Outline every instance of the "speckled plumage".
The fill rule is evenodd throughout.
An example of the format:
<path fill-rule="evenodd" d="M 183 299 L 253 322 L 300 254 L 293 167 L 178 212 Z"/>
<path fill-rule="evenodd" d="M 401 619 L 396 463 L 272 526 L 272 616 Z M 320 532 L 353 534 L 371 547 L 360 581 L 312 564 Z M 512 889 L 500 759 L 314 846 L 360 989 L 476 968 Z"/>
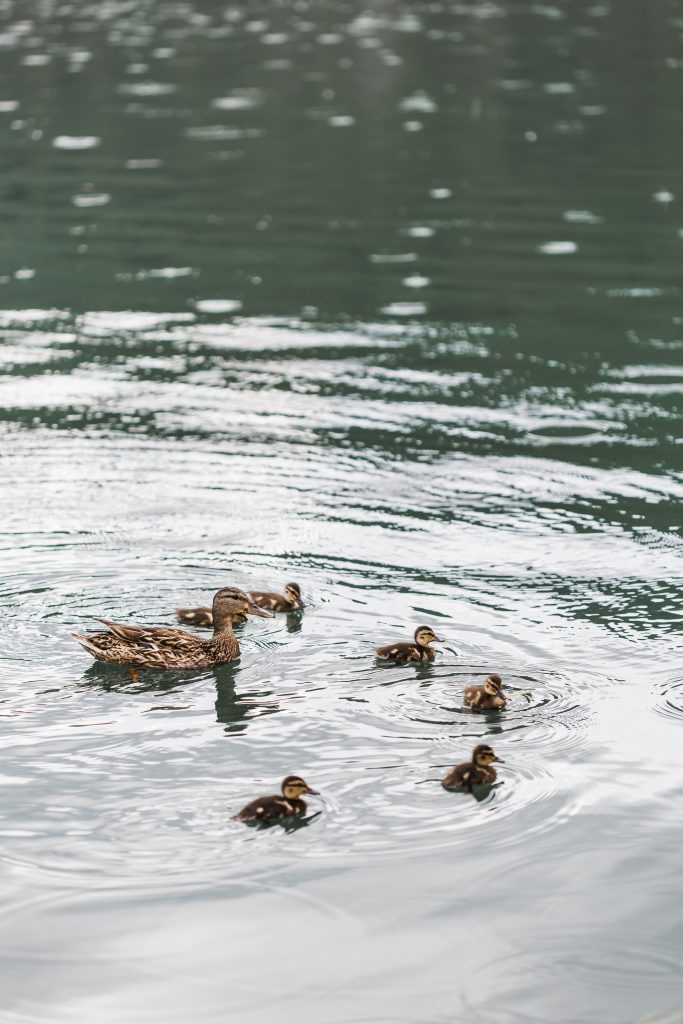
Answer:
<path fill-rule="evenodd" d="M 266 823 L 303 815 L 307 808 L 306 802 L 300 797 L 299 793 L 309 793 L 316 796 L 318 792 L 313 789 L 298 776 L 288 776 L 282 781 L 282 794 L 270 795 L 254 799 L 244 806 L 238 813 L 233 816 L 234 820 L 249 822 L 262 822 Z"/>
<path fill-rule="evenodd" d="M 480 685 L 470 684 L 463 689 L 463 698 L 466 704 L 476 710 L 501 710 L 506 706 L 507 698 L 502 692 L 502 681 L 500 676 L 494 673 L 486 678 L 484 684 Z"/>
<path fill-rule="evenodd" d="M 377 658 L 383 660 L 388 660 L 396 662 L 433 660 L 436 653 L 429 643 L 434 641 L 441 642 L 429 626 L 419 626 L 415 631 L 413 642 L 399 642 L 375 648 L 374 652 Z"/>
<path fill-rule="evenodd" d="M 249 614 L 256 614 L 267 617 L 268 613 L 252 609 L 250 601 L 243 592 L 235 588 L 224 588 L 216 593 L 213 603 L 213 615 L 216 624 L 213 637 L 206 640 L 184 630 L 166 627 L 125 625 L 103 618 L 96 619 L 108 627 L 108 632 L 70 633 L 94 657 L 102 661 L 147 668 L 172 669 L 193 669 L 210 668 L 235 660 L 240 654 L 239 644 L 232 628 L 233 619 Z"/>

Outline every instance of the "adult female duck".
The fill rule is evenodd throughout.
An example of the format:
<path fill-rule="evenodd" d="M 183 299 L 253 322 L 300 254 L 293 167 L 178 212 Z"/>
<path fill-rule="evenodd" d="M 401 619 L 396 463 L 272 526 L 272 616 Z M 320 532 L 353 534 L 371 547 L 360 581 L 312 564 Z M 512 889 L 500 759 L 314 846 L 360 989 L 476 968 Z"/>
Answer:
<path fill-rule="evenodd" d="M 248 614 L 271 618 L 271 613 L 255 606 L 244 592 L 236 588 L 223 588 L 215 594 L 212 608 L 214 631 L 212 639 L 204 639 L 181 629 L 164 627 L 128 625 L 119 624 L 104 618 L 96 619 L 108 626 L 108 631 L 100 631 L 83 634 L 72 632 L 72 636 L 92 655 L 98 660 L 137 667 L 165 669 L 199 669 L 215 667 L 235 660 L 240 654 L 240 647 L 233 630 L 233 621 L 244 621 Z"/>

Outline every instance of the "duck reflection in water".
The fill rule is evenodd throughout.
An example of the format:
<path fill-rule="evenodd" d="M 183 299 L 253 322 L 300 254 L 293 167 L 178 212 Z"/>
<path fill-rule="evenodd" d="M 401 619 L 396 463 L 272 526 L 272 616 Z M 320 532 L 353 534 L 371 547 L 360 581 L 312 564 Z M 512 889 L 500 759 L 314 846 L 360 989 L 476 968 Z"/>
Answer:
<path fill-rule="evenodd" d="M 214 673 L 216 684 L 216 699 L 215 703 L 216 721 L 225 725 L 225 733 L 243 733 L 251 721 L 264 715 L 276 714 L 282 710 L 272 691 L 250 692 L 238 695 L 235 688 L 235 673 L 226 667 Z"/>
<path fill-rule="evenodd" d="M 163 672 L 139 670 L 132 666 L 127 667 L 99 662 L 94 662 L 82 675 L 79 685 L 101 689 L 108 692 L 130 693 L 159 692 L 172 692 L 206 677 L 207 671 L 167 671 Z"/>

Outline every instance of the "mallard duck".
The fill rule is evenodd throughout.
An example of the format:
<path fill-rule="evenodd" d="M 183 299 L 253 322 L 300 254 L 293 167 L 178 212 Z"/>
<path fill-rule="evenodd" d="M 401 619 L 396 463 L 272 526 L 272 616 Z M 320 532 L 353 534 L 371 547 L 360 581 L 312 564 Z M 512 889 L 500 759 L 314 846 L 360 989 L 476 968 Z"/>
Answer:
<path fill-rule="evenodd" d="M 240 655 L 240 647 L 233 631 L 233 621 L 244 621 L 247 615 L 251 614 L 270 618 L 270 613 L 254 606 L 245 593 L 236 588 L 223 588 L 216 593 L 213 600 L 214 635 L 211 639 L 203 639 L 191 633 L 175 628 L 118 624 L 104 618 L 96 618 L 108 627 L 109 632 L 70 633 L 94 657 L 102 661 L 148 668 L 173 669 L 198 669 L 214 667 L 234 660 Z"/>
<path fill-rule="evenodd" d="M 298 583 L 287 583 L 282 594 L 271 592 L 248 592 L 247 596 L 257 606 L 273 612 L 290 612 L 303 610 L 304 604 L 301 599 L 301 592 Z M 196 608 L 176 608 L 176 614 L 179 621 L 196 626 L 210 628 L 213 624 L 213 614 L 211 609 L 207 607 L 200 607 Z"/>
<path fill-rule="evenodd" d="M 495 781 L 497 774 L 496 769 L 491 766 L 493 762 L 504 763 L 503 759 L 497 757 L 490 746 L 484 743 L 476 746 L 473 751 L 471 762 L 467 762 L 456 765 L 442 780 L 443 787 L 449 789 L 465 789 L 471 792 L 474 785 L 490 784 Z"/>
<path fill-rule="evenodd" d="M 413 660 L 433 660 L 436 653 L 430 645 L 433 642 L 443 642 L 433 631 L 430 626 L 420 626 L 415 630 L 414 642 L 400 642 L 373 649 L 378 659 L 391 660 L 398 662 Z"/>
<path fill-rule="evenodd" d="M 487 677 L 482 685 L 469 685 L 464 688 L 463 697 L 466 704 L 477 710 L 496 710 L 504 708 L 507 702 L 507 698 L 502 692 L 502 678 L 496 674 L 492 674 Z"/>
<path fill-rule="evenodd" d="M 304 793 L 318 796 L 318 791 L 311 788 L 300 776 L 290 775 L 285 778 L 281 785 L 281 795 L 271 795 L 254 799 L 233 816 L 234 820 L 250 822 L 255 821 L 270 822 L 290 817 L 304 815 L 308 804 L 300 797 Z"/>

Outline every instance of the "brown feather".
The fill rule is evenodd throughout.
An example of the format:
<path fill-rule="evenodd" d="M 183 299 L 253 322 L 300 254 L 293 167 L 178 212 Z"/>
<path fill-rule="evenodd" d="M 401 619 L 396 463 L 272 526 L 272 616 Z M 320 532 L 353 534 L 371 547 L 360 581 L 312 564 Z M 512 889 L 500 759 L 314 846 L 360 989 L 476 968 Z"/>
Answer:
<path fill-rule="evenodd" d="M 252 800 L 233 816 L 234 820 L 245 821 L 273 821 L 288 817 L 297 816 L 305 813 L 307 805 L 304 800 L 297 798 L 286 798 L 280 795 L 270 795 Z"/>
<path fill-rule="evenodd" d="M 500 710 L 506 707 L 507 702 L 507 698 L 500 690 L 495 694 L 488 693 L 483 685 L 478 685 L 470 684 L 464 688 L 463 693 L 464 702 L 471 707 L 480 710 Z"/>
<path fill-rule="evenodd" d="M 211 639 L 205 639 L 181 629 L 165 627 L 117 623 L 105 618 L 98 618 L 110 632 L 74 633 L 70 634 L 92 655 L 101 661 L 142 667 L 168 669 L 197 669 L 214 667 L 231 661 L 240 656 L 240 648 L 232 628 L 233 617 L 243 613 L 250 600 L 244 593 L 234 588 L 224 588 L 214 597 L 214 609 L 220 621 Z"/>
<path fill-rule="evenodd" d="M 436 654 L 431 648 L 423 647 L 419 647 L 417 644 L 406 642 L 397 643 L 375 648 L 374 652 L 379 659 L 399 662 L 417 660 L 432 660 Z"/>

